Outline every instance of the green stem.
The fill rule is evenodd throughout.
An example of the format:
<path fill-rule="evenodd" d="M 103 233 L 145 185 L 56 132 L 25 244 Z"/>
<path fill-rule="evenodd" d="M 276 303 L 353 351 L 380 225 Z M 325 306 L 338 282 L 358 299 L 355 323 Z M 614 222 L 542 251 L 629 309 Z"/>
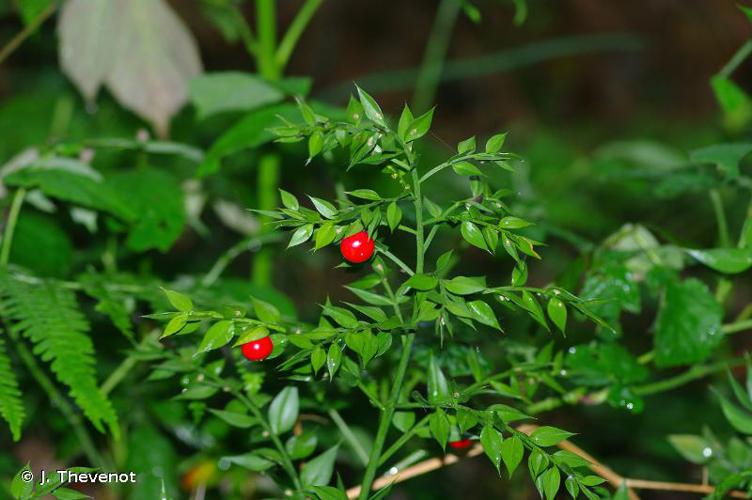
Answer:
<path fill-rule="evenodd" d="M 275 59 L 276 45 L 276 0 L 256 0 L 257 32 L 258 39 L 256 46 L 256 52 L 258 68 L 259 73 L 265 78 L 271 80 L 277 80 L 280 76 L 280 69 L 276 63 Z"/>
<path fill-rule="evenodd" d="M 231 262 L 245 251 L 250 251 L 258 247 L 263 251 L 265 244 L 279 241 L 282 239 L 280 234 L 274 232 L 270 232 L 256 237 L 246 238 L 233 246 L 220 256 L 212 267 L 202 279 L 201 284 L 206 287 L 214 284 Z"/>
<path fill-rule="evenodd" d="M 257 189 L 258 206 L 262 210 L 274 210 L 277 205 L 277 188 L 279 184 L 280 172 L 280 157 L 276 154 L 270 153 L 262 156 L 258 166 Z M 253 261 L 253 271 L 252 278 L 254 285 L 267 286 L 271 284 L 272 278 L 274 251 L 270 248 L 262 248 L 256 255 Z M 261 225 L 259 238 L 263 237 L 269 233 L 269 218 L 265 216 L 259 217 Z"/>
<path fill-rule="evenodd" d="M 722 247 L 730 247 L 730 242 L 729 231 L 722 200 L 719 191 L 716 189 L 710 189 L 709 194 L 715 215 L 717 225 L 719 244 Z"/>
<path fill-rule="evenodd" d="M 414 275 L 412 269 L 408 266 L 400 259 L 388 250 L 387 247 L 377 242 L 377 248 L 380 254 L 384 255 L 386 257 L 396 264 L 406 273 L 410 276 Z"/>
<path fill-rule="evenodd" d="M 416 111 L 420 113 L 426 110 L 434 100 L 436 91 L 441 75 L 444 60 L 446 56 L 451 36 L 462 2 L 458 0 L 442 0 L 439 5 L 429 38 L 426 44 L 423 60 L 419 69 L 413 99 L 413 105 Z"/>
<path fill-rule="evenodd" d="M 35 32 L 40 25 L 54 13 L 57 7 L 57 2 L 51 2 L 48 7 L 38 14 L 36 18 L 31 21 L 27 26 L 0 49 L 0 65 L 30 36 Z"/>
<path fill-rule="evenodd" d="M 118 366 L 105 381 L 100 388 L 100 392 L 105 395 L 108 395 L 125 377 L 135 365 L 139 362 L 138 349 L 157 339 L 161 333 L 158 329 L 144 336 L 144 337 L 140 343 Z"/>
<path fill-rule="evenodd" d="M 275 59 L 276 64 L 281 72 L 285 68 L 299 39 L 309 23 L 311 19 L 324 0 L 307 0 L 298 12 L 288 28 L 279 45 L 276 52 Z"/>
<path fill-rule="evenodd" d="M 429 421 L 430 415 L 426 415 L 410 429 L 397 440 L 382 454 L 379 465 L 383 465 L 409 441 L 416 433 L 419 430 L 427 425 Z"/>
<path fill-rule="evenodd" d="M 403 344 L 401 357 L 392 387 L 389 400 L 385 408 L 381 413 L 377 432 L 361 486 L 360 496 L 360 500 L 366 500 L 368 497 L 379 466 L 381 461 L 381 454 L 389 428 L 394 413 L 394 409 L 400 396 L 402 385 L 409 361 L 415 334 L 409 334 L 403 337 Z"/>
<path fill-rule="evenodd" d="M 15 228 L 26 193 L 26 188 L 19 188 L 16 192 L 12 201 L 3 237 L 2 246 L 0 253 L 0 267 L 7 267 L 9 260 Z"/>
<path fill-rule="evenodd" d="M 360 442 L 338 412 L 334 409 L 330 409 L 328 413 L 330 417 L 335 423 L 344 437 L 350 445 L 365 467 L 367 466 L 369 458 L 367 453 Z"/>
<path fill-rule="evenodd" d="M 737 51 L 731 58 L 723 68 L 719 71 L 717 75 L 728 79 L 737 68 L 752 52 L 752 40 L 747 40 Z"/>
<path fill-rule="evenodd" d="M 720 362 L 703 366 L 695 366 L 681 374 L 659 381 L 639 386 L 632 388 L 636 395 L 651 395 L 667 391 L 704 377 L 710 374 L 725 370 L 730 367 L 736 366 L 744 363 L 744 360 L 740 359 L 726 362 Z"/>
<path fill-rule="evenodd" d="M 232 13 L 238 23 L 241 32 L 239 33 L 248 54 L 254 57 L 257 57 L 257 43 L 250 27 L 238 6 L 232 6 Z"/>
<path fill-rule="evenodd" d="M 424 241 L 423 218 L 423 203 L 421 191 L 421 184 L 418 175 L 417 169 L 413 168 L 411 173 L 413 182 L 415 214 L 416 218 L 416 273 L 419 274 L 423 273 L 424 267 Z"/>

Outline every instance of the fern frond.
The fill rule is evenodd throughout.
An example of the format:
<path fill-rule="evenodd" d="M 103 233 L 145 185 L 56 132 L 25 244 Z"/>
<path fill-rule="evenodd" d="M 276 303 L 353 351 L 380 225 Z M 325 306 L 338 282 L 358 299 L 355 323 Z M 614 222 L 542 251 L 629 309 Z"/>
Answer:
<path fill-rule="evenodd" d="M 104 433 L 104 424 L 108 425 L 113 435 L 119 436 L 117 417 L 110 402 L 98 387 L 95 366 L 96 361 L 93 344 L 89 336 L 89 324 L 79 309 L 74 293 L 51 280 L 31 285 L 14 279 L 10 274 L 0 274 L 0 312 L 11 331 L 27 338 L 34 344 L 33 353 L 44 361 L 48 362 L 58 381 L 67 386 L 71 397 L 97 429 Z"/>
<path fill-rule="evenodd" d="M 21 393 L 17 379 L 11 365 L 11 361 L 7 354 L 4 339 L 0 336 L 0 415 L 9 425 L 14 441 L 18 441 L 21 436 L 21 429 L 25 416 L 25 412 L 21 397 Z"/>

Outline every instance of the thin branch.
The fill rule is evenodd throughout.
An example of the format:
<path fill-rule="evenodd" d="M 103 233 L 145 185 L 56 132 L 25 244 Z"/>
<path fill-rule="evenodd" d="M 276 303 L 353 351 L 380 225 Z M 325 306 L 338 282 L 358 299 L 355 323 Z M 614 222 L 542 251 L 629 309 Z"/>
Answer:
<path fill-rule="evenodd" d="M 623 484 L 627 485 L 629 498 L 633 500 L 640 500 L 633 489 L 684 492 L 690 493 L 707 494 L 715 492 L 715 487 L 705 484 L 679 483 L 627 478 L 620 475 L 602 463 L 578 446 L 568 440 L 564 440 L 557 445 L 561 449 L 569 451 L 578 455 L 590 463 L 590 469 L 595 473 L 617 488 Z M 462 458 L 452 454 L 448 454 L 443 457 L 436 457 L 420 462 L 393 474 L 386 474 L 373 481 L 373 490 L 378 490 L 453 464 L 459 462 Z M 483 449 L 480 444 L 476 444 L 463 457 L 470 458 L 483 454 Z M 346 494 L 349 499 L 357 498 L 360 493 L 360 486 L 356 486 L 347 490 Z M 536 429 L 536 425 L 527 424 L 519 426 L 517 430 L 529 434 Z M 729 491 L 725 495 L 735 498 L 747 498 L 746 494 L 740 491 Z"/>
<path fill-rule="evenodd" d="M 276 63 L 281 70 L 286 66 L 299 39 L 302 35 L 313 16 L 324 0 L 307 0 L 300 9 L 288 28 L 278 46 L 275 56 Z"/>
<path fill-rule="evenodd" d="M 52 2 L 48 7 L 38 14 L 36 18 L 31 21 L 26 27 L 0 49 L 0 65 L 28 38 L 35 32 L 37 28 L 47 20 L 55 11 L 57 7 L 56 2 Z"/>

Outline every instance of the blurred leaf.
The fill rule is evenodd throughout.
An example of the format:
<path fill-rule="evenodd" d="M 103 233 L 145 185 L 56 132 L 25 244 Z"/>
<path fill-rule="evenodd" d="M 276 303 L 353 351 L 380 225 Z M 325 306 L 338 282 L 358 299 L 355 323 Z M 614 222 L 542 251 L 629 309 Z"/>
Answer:
<path fill-rule="evenodd" d="M 700 262 L 717 271 L 728 274 L 737 274 L 745 271 L 752 266 L 752 249 L 742 248 L 715 248 L 717 249 L 697 250 L 687 250 L 687 253 Z"/>
<path fill-rule="evenodd" d="M 549 317 L 561 332 L 564 333 L 566 328 L 567 316 L 567 310 L 565 304 L 559 299 L 554 297 L 549 300 L 547 307 L 547 312 Z"/>
<path fill-rule="evenodd" d="M 107 179 L 107 186 L 115 190 L 121 198 L 138 214 L 131 228 L 126 243 L 131 250 L 141 252 L 155 248 L 163 252 L 167 252 L 182 233 L 186 220 L 183 192 L 176 178 L 166 171 L 153 168 L 147 168 L 118 173 Z"/>
<path fill-rule="evenodd" d="M 500 330 L 501 328 L 495 314 L 490 306 L 485 302 L 481 300 L 471 301 L 466 303 L 473 319 L 487 326 Z"/>
<path fill-rule="evenodd" d="M 143 425 L 129 431 L 129 443 L 127 449 L 128 454 L 125 469 L 137 473 L 138 481 L 131 486 L 129 498 L 133 500 L 148 498 L 159 498 L 164 484 L 167 494 L 174 498 L 177 494 L 177 455 L 170 441 L 154 427 L 150 425 Z"/>
<path fill-rule="evenodd" d="M 467 295 L 483 291 L 486 287 L 485 276 L 472 277 L 460 276 L 456 276 L 450 280 L 444 281 L 444 285 L 449 292 L 459 295 Z"/>
<path fill-rule="evenodd" d="M 251 452 L 240 455 L 228 456 L 222 457 L 221 461 L 223 461 L 238 465 L 248 470 L 256 472 L 261 472 L 275 466 L 274 462 L 258 455 L 258 454 Z"/>
<path fill-rule="evenodd" d="M 385 127 L 387 126 L 383 112 L 375 100 L 366 92 L 356 85 L 356 87 L 360 102 L 368 119 L 380 126 Z"/>
<path fill-rule="evenodd" d="M 551 467 L 538 478 L 542 487 L 543 493 L 546 500 L 554 500 L 559 489 L 560 485 L 560 474 L 557 467 Z"/>
<path fill-rule="evenodd" d="M 441 408 L 437 408 L 433 414 L 429 418 L 429 428 L 432 435 L 444 450 L 449 436 L 450 426 L 449 421 L 445 413 Z"/>
<path fill-rule="evenodd" d="M 301 480 L 304 486 L 323 486 L 329 484 L 334 468 L 334 464 L 338 450 L 338 444 L 315 458 L 305 463 L 302 467 L 300 473 Z"/>
<path fill-rule="evenodd" d="M 72 244 L 67 234 L 56 222 L 54 218 L 29 210 L 22 210 L 14 234 L 10 257 L 11 262 L 33 271 L 39 276 L 64 277 L 70 269 L 73 252 Z"/>
<path fill-rule="evenodd" d="M 14 2 L 18 10 L 25 25 L 28 26 L 38 19 L 43 12 L 50 7 L 54 6 L 56 2 L 55 0 L 15 0 Z"/>
<path fill-rule="evenodd" d="M 402 432 L 407 432 L 412 427 L 415 422 L 415 414 L 411 412 L 403 411 L 398 411 L 393 414 L 392 422 L 395 427 Z"/>
<path fill-rule="evenodd" d="M 277 136 L 269 129 L 280 124 L 280 117 L 293 121 L 298 115 L 297 106 L 287 103 L 261 108 L 250 112 L 227 130 L 223 132 L 208 150 L 204 161 L 199 168 L 197 174 L 202 176 L 214 173 L 219 169 L 221 159 L 228 155 L 247 149 L 252 149 L 273 141 Z"/>
<path fill-rule="evenodd" d="M 305 432 L 301 434 L 292 436 L 286 442 L 285 447 L 291 458 L 297 460 L 305 458 L 315 451 L 318 440 L 316 434 L 313 432 Z"/>
<path fill-rule="evenodd" d="M 253 297 L 252 301 L 255 314 L 258 319 L 265 323 L 274 324 L 280 321 L 281 314 L 277 308 L 273 304 Z"/>
<path fill-rule="evenodd" d="M 724 144 L 717 144 L 694 150 L 690 153 L 690 160 L 695 163 L 709 163 L 715 165 L 724 172 L 728 178 L 736 178 L 739 174 L 739 162 L 752 151 L 752 143 L 726 143 Z"/>
<path fill-rule="evenodd" d="M 223 320 L 215 323 L 208 329 L 201 342 L 195 354 L 199 354 L 220 348 L 229 343 L 235 334 L 235 326 L 233 322 L 228 320 Z"/>
<path fill-rule="evenodd" d="M 293 386 L 288 386 L 283 389 L 274 399 L 270 405 L 268 414 L 269 424 L 273 432 L 278 435 L 288 431 L 292 428 L 297 420 L 299 411 L 299 402 L 298 389 Z"/>
<path fill-rule="evenodd" d="M 461 225 L 461 233 L 463 238 L 469 243 L 485 251 L 489 251 L 481 231 L 476 224 L 470 221 L 463 221 Z"/>
<path fill-rule="evenodd" d="M 725 125 L 732 130 L 739 130 L 745 126 L 749 122 L 752 117 L 752 103 L 747 93 L 730 79 L 720 75 L 716 75 L 711 78 L 711 86 L 722 111 L 723 111 Z"/>
<path fill-rule="evenodd" d="M 718 393 L 718 396 L 721 402 L 721 407 L 724 415 L 735 430 L 747 435 L 752 435 L 752 413 L 744 411 L 732 403 L 722 395 Z"/>
<path fill-rule="evenodd" d="M 234 71 L 226 71 L 203 74 L 192 79 L 189 86 L 191 103 L 196 107 L 199 120 L 219 113 L 231 111 L 250 111 L 266 105 L 278 102 L 284 98 L 284 94 L 278 88 L 257 75 Z"/>
<path fill-rule="evenodd" d="M 696 464 L 704 464 L 710 459 L 712 452 L 706 440 L 699 436 L 684 434 L 676 434 L 667 436 L 670 443 L 686 460 Z"/>
<path fill-rule="evenodd" d="M 164 0 L 133 0 L 126 2 L 108 2 L 104 0 L 69 0 L 63 5 L 58 28 L 60 39 L 59 49 L 61 65 L 64 71 L 76 84 L 87 99 L 93 99 L 103 81 L 121 104 L 152 123 L 160 136 L 167 135 L 170 119 L 183 105 L 187 99 L 189 80 L 200 73 L 202 69 L 196 42 L 181 20 Z"/>
<path fill-rule="evenodd" d="M 433 289 L 438 285 L 438 281 L 435 277 L 424 274 L 415 274 L 405 281 L 404 286 L 412 288 L 416 290 L 423 291 L 428 291 Z"/>
<path fill-rule="evenodd" d="M 665 367 L 702 362 L 722 340 L 722 333 L 720 329 L 723 311 L 705 284 L 695 279 L 688 279 L 682 282 L 670 281 L 667 285 L 661 306 L 656 319 L 655 328 L 655 361 L 658 366 Z"/>
<path fill-rule="evenodd" d="M 239 428 L 246 429 L 258 424 L 259 423 L 257 419 L 251 416 L 241 413 L 213 409 L 209 409 L 210 412 L 217 417 L 231 426 Z"/>

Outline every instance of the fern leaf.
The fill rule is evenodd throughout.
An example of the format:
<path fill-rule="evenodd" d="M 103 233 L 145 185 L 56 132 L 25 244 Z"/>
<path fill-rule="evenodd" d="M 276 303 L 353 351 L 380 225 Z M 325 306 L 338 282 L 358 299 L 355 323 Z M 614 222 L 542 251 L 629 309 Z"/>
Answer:
<path fill-rule="evenodd" d="M 25 417 L 25 412 L 17 379 L 12 369 L 10 359 L 6 352 L 4 339 L 0 336 L 0 415 L 9 425 L 14 441 L 18 441 L 21 436 L 21 429 L 23 421 Z"/>
<path fill-rule="evenodd" d="M 108 425 L 113 435 L 119 438 L 119 429 L 116 415 L 109 400 L 99 389 L 96 376 L 94 347 L 89 334 L 89 325 L 78 307 L 75 294 L 51 281 L 45 281 L 32 285 L 18 281 L 8 274 L 2 274 L 0 278 L 0 310 L 11 330 L 29 339 L 34 345 L 33 351 L 41 360 L 48 362 L 58 381 L 68 387 L 70 395 L 86 416 L 100 432 L 104 432 L 104 424 Z"/>

